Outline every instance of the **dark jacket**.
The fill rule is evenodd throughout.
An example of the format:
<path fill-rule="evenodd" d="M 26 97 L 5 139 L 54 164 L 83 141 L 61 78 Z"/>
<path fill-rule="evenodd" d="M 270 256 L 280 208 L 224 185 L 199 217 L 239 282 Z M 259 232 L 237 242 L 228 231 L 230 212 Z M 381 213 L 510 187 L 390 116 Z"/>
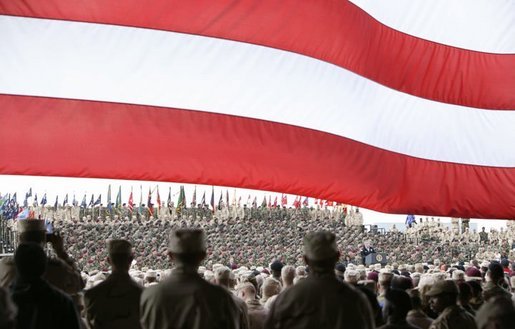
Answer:
<path fill-rule="evenodd" d="M 30 283 L 24 282 L 20 279 L 17 279 L 12 287 L 12 298 L 18 309 L 16 329 L 44 329 L 48 328 L 79 329 L 80 325 L 78 312 L 71 298 L 65 293 L 49 284 L 43 279 L 38 279 Z"/>

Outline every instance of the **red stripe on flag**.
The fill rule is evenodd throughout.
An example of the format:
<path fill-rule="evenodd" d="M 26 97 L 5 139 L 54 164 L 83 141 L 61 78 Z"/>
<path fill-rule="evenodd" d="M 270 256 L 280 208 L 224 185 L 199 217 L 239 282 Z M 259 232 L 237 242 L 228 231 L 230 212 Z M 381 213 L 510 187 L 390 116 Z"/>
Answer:
<path fill-rule="evenodd" d="M 383 150 L 344 138 L 314 130 L 260 120 L 195 111 L 98 102 L 0 95 L 3 127 L 0 131 L 0 174 L 9 174 L 108 178 L 182 182 L 229 186 L 276 191 L 352 204 L 385 212 L 426 214 L 469 218 L 512 218 L 515 213 L 515 168 L 498 168 L 456 164 L 419 159 Z"/>
<path fill-rule="evenodd" d="M 394 89 L 425 98 L 443 102 L 479 108 L 515 110 L 515 55 L 485 53 L 457 48 L 417 38 L 398 31 L 381 24 L 361 9 L 348 1 L 308 1 L 286 0 L 211 1 L 207 6 L 205 1 L 156 0 L 149 4 L 136 0 L 101 0 L 79 1 L 57 0 L 50 3 L 38 0 L 27 0 L 22 7 L 17 1 L 5 1 L 0 3 L 0 14 L 122 25 L 181 32 L 222 38 L 257 44 L 300 53 L 335 64 Z"/>

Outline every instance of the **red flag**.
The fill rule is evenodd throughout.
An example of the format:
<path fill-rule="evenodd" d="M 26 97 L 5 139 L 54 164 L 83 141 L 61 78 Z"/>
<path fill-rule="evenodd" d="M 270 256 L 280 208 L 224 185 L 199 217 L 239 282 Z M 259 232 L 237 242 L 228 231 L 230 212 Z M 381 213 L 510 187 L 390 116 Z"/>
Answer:
<path fill-rule="evenodd" d="M 147 203 L 147 207 L 149 211 L 149 216 L 153 216 L 154 210 L 152 204 L 151 197 L 152 193 L 150 187 L 149 188 L 148 199 Z"/>
<path fill-rule="evenodd" d="M 281 200 L 281 206 L 287 206 L 287 196 L 284 194 L 283 193 Z"/>
<path fill-rule="evenodd" d="M 160 211 L 161 207 L 161 201 L 159 191 L 158 185 L 157 187 L 157 198 L 158 208 Z"/>
<path fill-rule="evenodd" d="M 295 200 L 293 206 L 294 204 L 294 207 L 298 209 L 299 207 L 300 209 L 301 203 L 301 198 L 300 196 L 296 196 Z"/>
<path fill-rule="evenodd" d="M 279 197 L 275 196 L 274 203 L 273 202 L 273 206 L 275 209 L 278 205 L 278 198 Z"/>
<path fill-rule="evenodd" d="M 128 208 L 130 213 L 132 214 L 133 212 L 134 207 L 133 196 L 133 192 L 131 187 L 131 191 L 128 202 Z"/>

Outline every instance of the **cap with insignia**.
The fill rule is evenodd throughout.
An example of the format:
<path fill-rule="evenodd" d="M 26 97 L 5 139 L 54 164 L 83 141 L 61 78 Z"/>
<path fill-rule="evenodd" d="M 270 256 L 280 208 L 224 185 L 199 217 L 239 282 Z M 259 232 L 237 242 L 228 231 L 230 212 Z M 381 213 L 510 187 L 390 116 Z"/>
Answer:
<path fill-rule="evenodd" d="M 112 239 L 114 240 L 109 240 L 107 243 L 107 250 L 109 255 L 116 254 L 131 254 L 132 252 L 132 247 L 131 243 L 126 240 L 120 239 Z"/>
<path fill-rule="evenodd" d="M 334 234 L 328 231 L 320 231 L 316 232 L 312 232 L 307 234 L 304 239 L 304 253 L 307 258 L 313 260 L 324 260 L 338 255 L 338 251 L 336 243 L 336 238 Z"/>
<path fill-rule="evenodd" d="M 176 253 L 198 253 L 205 252 L 207 248 L 206 242 L 205 235 L 204 231 L 199 229 L 178 229 L 172 231 L 170 235 L 169 243 L 168 248 L 171 252 Z"/>

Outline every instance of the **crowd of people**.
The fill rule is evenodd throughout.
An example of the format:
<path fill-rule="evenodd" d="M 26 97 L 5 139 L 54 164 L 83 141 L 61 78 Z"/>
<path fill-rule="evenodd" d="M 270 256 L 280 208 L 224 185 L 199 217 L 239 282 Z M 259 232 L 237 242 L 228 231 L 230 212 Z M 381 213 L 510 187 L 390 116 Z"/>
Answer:
<path fill-rule="evenodd" d="M 301 241 L 299 264 L 278 256 L 283 250 L 264 258 L 272 261 L 267 265 L 247 266 L 229 262 L 212 264 L 208 259 L 216 251 L 206 230 L 185 225 L 168 227 L 163 251 L 167 264 L 160 270 L 137 268 L 138 250 L 131 238 L 121 239 L 113 234 L 103 245 L 106 249 L 106 269 L 83 272 L 68 251 L 74 246 L 64 240 L 65 230 L 48 235 L 44 220 L 30 219 L 18 222 L 19 243 L 14 256 L 0 259 L 0 302 L 3 306 L 0 315 L 0 327 L 5 328 L 233 328 L 416 328 L 481 328 L 513 328 L 514 318 L 515 264 L 508 258 L 495 259 L 474 258 L 467 262 L 449 263 L 436 259 L 426 263 L 359 264 L 343 260 L 338 244 L 339 238 L 322 224 L 314 231 L 295 232 Z"/>
<path fill-rule="evenodd" d="M 17 235 L 20 246 L 34 241 L 40 244 L 18 248 L 16 253 L 30 260 L 19 264 L 15 256 L 0 258 L 0 284 L 11 292 L 0 294 L 12 323 L 18 318 L 18 328 L 33 328 L 27 322 L 39 306 L 47 312 L 51 305 L 37 306 L 37 298 L 26 296 L 33 281 L 38 288 L 33 293 L 47 293 L 62 308 L 70 309 L 70 304 L 53 290 L 59 291 L 70 297 L 77 312 L 76 318 L 63 316 L 59 321 L 77 321 L 82 328 L 169 328 L 171 321 L 185 321 L 182 327 L 201 328 L 218 328 L 213 323 L 220 321 L 219 328 L 311 328 L 315 327 L 346 328 L 490 328 L 490 317 L 496 317 L 499 327 L 514 316 L 511 290 L 515 291 L 515 256 L 512 246 L 515 234 L 515 226 L 509 221 L 506 229 L 476 232 L 468 229 L 468 222 L 454 220 L 449 228 L 437 219 L 427 218 L 409 222 L 403 233 L 394 225 L 388 232 L 362 226 L 363 218 L 358 209 L 352 209 L 347 213 L 339 209 L 241 207 L 213 213 L 201 213 L 195 208 L 155 218 L 150 215 L 121 217 L 117 214 L 92 217 L 91 213 L 79 218 L 55 215 L 51 221 L 33 219 L 6 221 Z M 29 270 L 30 264 L 37 264 L 38 246 L 46 247 L 47 264 L 44 270 Z M 386 255 L 380 264 L 364 264 L 364 256 L 371 252 Z M 197 309 L 195 317 L 185 312 L 200 302 L 208 309 Z M 213 292 L 213 296 L 199 297 L 197 289 Z M 28 278 L 17 278 L 16 271 L 27 271 Z M 177 312 L 170 312 L 171 299 L 179 306 Z M 223 318 L 211 318 L 213 311 L 225 314 Z M 184 288 L 171 293 L 181 281 Z M 40 317 L 36 321 L 54 321 L 47 317 Z M 224 288 L 217 291 L 209 283 Z"/>
<path fill-rule="evenodd" d="M 362 264 L 361 250 L 365 241 L 369 241 L 377 253 L 386 254 L 388 263 L 405 263 L 430 262 L 437 259 L 448 264 L 455 264 L 473 259 L 497 259 L 513 257 L 512 246 L 515 239 L 515 227 L 510 220 L 506 229 L 477 232 L 468 228 L 463 222 L 461 228 L 455 220 L 452 226 L 444 226 L 439 219 L 429 218 L 421 219 L 402 232 L 394 225 L 389 231 L 368 230 L 363 227 L 363 217 L 358 209 L 350 208 L 348 213 L 340 208 L 307 208 L 229 207 L 214 213 L 210 211 L 204 212 L 201 207 L 184 208 L 181 214 L 168 209 L 158 218 L 148 215 L 122 217 L 118 215 L 71 217 L 57 214 L 51 219 L 53 228 L 62 233 L 71 255 L 76 261 L 79 268 L 85 272 L 106 270 L 108 266 L 106 259 L 107 253 L 104 242 L 113 238 L 127 238 L 133 243 L 136 255 L 133 267 L 139 269 L 163 269 L 167 267 L 167 233 L 171 228 L 192 227 L 204 229 L 209 240 L 207 264 L 222 263 L 234 266 L 265 266 L 272 258 L 294 265 L 302 265 L 302 238 L 306 232 L 324 230 L 334 232 L 338 238 L 337 244 L 341 254 L 341 263 Z M 99 209 L 98 213 L 106 213 L 106 209 Z M 10 225 L 15 229 L 15 221 L 10 221 Z"/>

